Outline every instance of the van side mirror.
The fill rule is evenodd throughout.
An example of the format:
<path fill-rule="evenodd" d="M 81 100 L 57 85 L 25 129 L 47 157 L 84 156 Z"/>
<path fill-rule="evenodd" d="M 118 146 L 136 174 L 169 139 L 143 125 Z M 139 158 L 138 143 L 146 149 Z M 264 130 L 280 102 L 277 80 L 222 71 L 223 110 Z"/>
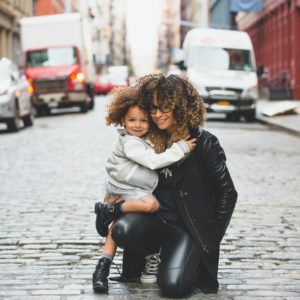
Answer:
<path fill-rule="evenodd" d="M 185 71 L 187 70 L 187 68 L 184 62 L 184 60 L 181 60 L 176 63 L 176 64 L 179 68 L 180 70 Z"/>
<path fill-rule="evenodd" d="M 263 74 L 265 73 L 264 66 L 265 65 L 260 65 L 257 67 L 257 71 L 256 72 L 258 77 L 259 77 Z"/>

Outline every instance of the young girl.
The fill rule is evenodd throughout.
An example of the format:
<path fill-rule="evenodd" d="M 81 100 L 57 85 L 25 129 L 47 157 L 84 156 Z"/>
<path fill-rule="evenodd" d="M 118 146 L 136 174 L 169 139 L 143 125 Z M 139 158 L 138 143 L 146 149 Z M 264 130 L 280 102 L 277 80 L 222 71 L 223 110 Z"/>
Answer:
<path fill-rule="evenodd" d="M 111 227 L 109 228 L 110 223 L 118 218 L 124 213 L 133 212 L 153 213 L 159 209 L 159 204 L 156 198 L 152 194 L 158 183 L 158 176 L 155 170 L 169 165 L 180 160 L 188 153 L 194 149 L 196 139 L 186 140 L 181 140 L 174 144 L 164 152 L 157 155 L 146 138 L 148 133 L 151 129 L 150 118 L 140 103 L 140 99 L 135 88 L 131 87 L 121 88 L 114 91 L 112 100 L 108 107 L 106 121 L 108 125 L 122 126 L 117 144 L 112 154 L 106 164 L 107 177 L 106 186 L 106 194 L 111 195 L 120 195 L 122 200 L 118 203 L 109 205 L 99 202 L 95 204 L 96 222 L 96 228 L 98 233 L 106 238 L 101 257 L 96 267 L 93 277 L 93 287 L 95 292 L 104 293 L 108 293 L 108 277 L 111 262 L 115 254 L 117 246 L 111 236 Z M 142 274 L 142 281 L 148 282 L 147 274 Z"/>

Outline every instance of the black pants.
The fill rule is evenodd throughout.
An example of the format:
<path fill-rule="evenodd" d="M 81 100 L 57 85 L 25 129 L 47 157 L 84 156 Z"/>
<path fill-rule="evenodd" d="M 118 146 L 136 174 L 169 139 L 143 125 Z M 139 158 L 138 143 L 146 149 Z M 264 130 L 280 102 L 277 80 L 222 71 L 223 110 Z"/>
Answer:
<path fill-rule="evenodd" d="M 116 222 L 112 231 L 112 236 L 118 246 L 124 249 L 124 259 L 128 259 L 127 263 L 123 264 L 123 268 L 127 268 L 126 272 L 135 268 L 132 264 L 141 265 L 141 257 L 148 254 L 156 252 L 161 246 L 161 262 L 158 274 L 158 281 L 162 294 L 169 297 L 180 297 L 190 292 L 197 278 L 197 270 L 200 260 L 200 255 L 195 243 L 186 231 L 178 226 L 163 222 L 154 214 L 150 214 L 128 213 L 122 217 Z"/>

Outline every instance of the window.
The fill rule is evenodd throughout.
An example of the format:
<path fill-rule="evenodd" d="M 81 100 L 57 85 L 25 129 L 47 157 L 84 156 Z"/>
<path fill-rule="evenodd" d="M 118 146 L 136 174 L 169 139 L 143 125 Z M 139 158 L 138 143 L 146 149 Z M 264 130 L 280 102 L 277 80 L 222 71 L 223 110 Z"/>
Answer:
<path fill-rule="evenodd" d="M 27 59 L 26 59 L 28 68 L 29 67 L 41 67 L 39 66 L 50 67 L 56 66 L 71 65 L 76 64 L 78 63 L 78 59 L 77 54 L 75 48 L 71 47 L 56 47 L 58 48 L 40 49 L 42 50 L 31 51 L 27 52 Z"/>

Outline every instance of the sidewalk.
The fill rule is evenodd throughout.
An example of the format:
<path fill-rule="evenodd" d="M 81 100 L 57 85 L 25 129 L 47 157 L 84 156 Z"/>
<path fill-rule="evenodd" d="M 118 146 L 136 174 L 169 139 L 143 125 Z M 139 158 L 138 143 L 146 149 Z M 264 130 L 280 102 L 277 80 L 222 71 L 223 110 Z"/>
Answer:
<path fill-rule="evenodd" d="M 257 101 L 257 110 L 256 117 L 257 121 L 286 130 L 294 134 L 299 135 L 300 135 L 300 113 L 296 114 L 286 114 L 278 115 L 270 117 L 263 115 L 262 111 L 266 108 L 270 108 L 274 107 L 280 103 L 284 102 L 284 100 L 280 101 L 268 100 L 264 100 L 262 99 Z M 297 103 L 299 104 L 298 112 L 300 109 L 300 100 L 290 100 Z"/>

